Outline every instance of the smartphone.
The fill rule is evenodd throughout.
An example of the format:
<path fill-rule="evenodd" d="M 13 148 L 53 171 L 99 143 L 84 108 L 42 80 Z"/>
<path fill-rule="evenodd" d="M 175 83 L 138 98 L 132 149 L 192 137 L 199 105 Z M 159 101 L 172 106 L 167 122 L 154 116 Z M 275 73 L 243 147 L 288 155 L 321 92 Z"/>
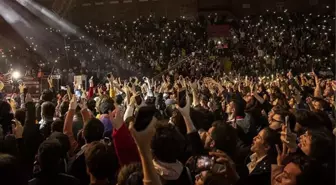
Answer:
<path fill-rule="evenodd" d="M 80 99 L 82 95 L 80 90 L 76 90 L 75 93 L 77 100 L 77 101 L 80 100 Z"/>
<path fill-rule="evenodd" d="M 222 172 L 226 170 L 226 165 L 222 164 L 214 163 L 215 159 L 210 157 L 211 156 L 201 156 L 197 158 L 196 165 L 197 169 L 204 171 L 205 170 L 211 170 L 213 172 L 217 173 Z"/>
<path fill-rule="evenodd" d="M 177 96 L 178 100 L 178 104 L 181 108 L 186 106 L 186 94 L 187 96 L 186 92 L 187 93 L 185 89 L 178 92 L 178 98 Z"/>
<path fill-rule="evenodd" d="M 290 133 L 292 131 L 290 129 L 289 116 L 286 116 L 285 119 L 285 124 L 287 128 L 286 132 Z"/>
<path fill-rule="evenodd" d="M 197 169 L 203 169 L 203 170 L 207 169 L 211 169 L 211 168 L 213 165 L 213 160 L 209 157 L 211 156 L 201 156 L 197 158 L 196 165 Z"/>
<path fill-rule="evenodd" d="M 134 127 L 136 131 L 141 131 L 145 130 L 150 123 L 154 115 L 155 116 L 157 112 L 155 106 L 143 106 L 145 107 L 141 107 L 136 114 L 135 119 Z"/>

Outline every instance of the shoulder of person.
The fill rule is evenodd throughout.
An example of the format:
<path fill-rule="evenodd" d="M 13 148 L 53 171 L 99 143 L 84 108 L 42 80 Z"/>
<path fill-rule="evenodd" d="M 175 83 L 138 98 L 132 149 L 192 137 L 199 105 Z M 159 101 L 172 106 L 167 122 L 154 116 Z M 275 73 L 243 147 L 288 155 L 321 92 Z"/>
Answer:
<path fill-rule="evenodd" d="M 80 165 L 80 163 L 84 162 L 84 166 L 85 164 L 85 158 L 84 154 L 85 150 L 83 147 L 81 150 L 77 152 L 74 156 L 70 158 L 68 165 L 69 170 L 70 169 L 74 168 L 78 168 Z"/>
<path fill-rule="evenodd" d="M 71 185 L 69 184 L 73 185 L 77 185 L 79 184 L 79 180 L 73 176 L 63 173 L 59 173 L 61 174 L 58 174 L 58 178 L 62 181 L 67 185 L 67 184 Z"/>
<path fill-rule="evenodd" d="M 38 179 L 34 178 L 28 181 L 28 185 L 37 185 L 37 180 Z"/>
<path fill-rule="evenodd" d="M 270 173 L 271 171 L 271 165 L 272 165 L 270 161 L 267 156 L 259 162 L 256 166 L 254 170 L 253 170 L 251 174 L 257 174 L 255 175 L 259 174 Z"/>

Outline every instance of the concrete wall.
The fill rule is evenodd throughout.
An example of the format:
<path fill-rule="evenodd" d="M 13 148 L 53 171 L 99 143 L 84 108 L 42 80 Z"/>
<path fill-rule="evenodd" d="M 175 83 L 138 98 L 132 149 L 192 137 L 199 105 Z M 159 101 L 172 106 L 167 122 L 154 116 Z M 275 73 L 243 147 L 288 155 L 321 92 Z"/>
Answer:
<path fill-rule="evenodd" d="M 326 10 L 326 5 L 329 5 L 331 9 L 335 10 L 335 0 L 223 0 L 222 3 L 228 6 L 228 10 L 232 12 L 235 15 L 239 17 L 248 15 L 253 14 L 257 14 L 264 13 L 268 9 L 274 11 L 282 9 L 288 9 L 288 11 L 297 12 L 321 12 Z M 198 0 L 204 2 L 206 8 L 206 2 L 210 2 L 208 3 L 211 4 L 216 1 L 220 3 L 220 1 L 216 0 Z M 198 7 L 201 9 L 203 7 Z M 245 4 L 245 8 L 243 7 Z"/>
<path fill-rule="evenodd" d="M 110 20 L 115 16 L 115 19 L 120 19 L 133 20 L 141 15 L 146 16 L 153 14 L 157 16 L 165 16 L 169 18 L 173 18 L 177 17 L 181 15 L 190 15 L 195 16 L 197 12 L 196 0 L 150 0 L 143 2 L 139 2 L 145 0 L 97 0 L 89 1 L 91 0 L 77 1 L 76 6 L 70 10 L 69 15 L 71 20 L 77 23 L 82 23 L 87 21 L 95 21 L 102 22 Z M 132 1 L 127 3 L 123 1 Z"/>
<path fill-rule="evenodd" d="M 199 13 L 205 13 L 225 11 L 232 12 L 236 17 L 240 17 L 248 15 L 264 13 L 267 9 L 273 11 L 284 9 L 295 12 L 321 12 L 326 11 L 325 7 L 329 5 L 331 10 L 335 11 L 335 0 L 72 0 L 73 2 L 72 7 L 67 14 L 67 18 L 71 21 L 78 24 L 83 24 L 89 21 L 100 22 L 110 21 L 115 15 L 115 19 L 120 19 L 133 20 L 142 15 L 147 16 L 152 13 L 158 16 L 165 16 L 169 18 L 173 18 L 184 15 L 185 16 L 195 16 Z M 53 0 L 39 0 L 42 2 L 49 2 Z M 57 1 L 68 1 L 66 0 L 54 0 Z"/>

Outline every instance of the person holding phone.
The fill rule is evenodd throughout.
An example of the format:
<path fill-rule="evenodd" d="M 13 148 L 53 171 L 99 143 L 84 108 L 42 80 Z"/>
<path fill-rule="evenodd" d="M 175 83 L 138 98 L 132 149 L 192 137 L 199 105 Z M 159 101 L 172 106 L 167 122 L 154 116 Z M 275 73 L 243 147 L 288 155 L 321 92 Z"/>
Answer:
<path fill-rule="evenodd" d="M 248 171 L 248 175 L 246 177 L 242 177 L 240 181 L 241 184 L 257 185 L 264 184 L 271 184 L 271 165 L 275 163 L 277 158 L 277 154 L 276 145 L 281 145 L 280 134 L 270 128 L 266 127 L 258 133 L 257 137 L 254 137 L 252 145 L 250 149 L 253 154 L 248 157 L 246 161 L 246 166 Z"/>

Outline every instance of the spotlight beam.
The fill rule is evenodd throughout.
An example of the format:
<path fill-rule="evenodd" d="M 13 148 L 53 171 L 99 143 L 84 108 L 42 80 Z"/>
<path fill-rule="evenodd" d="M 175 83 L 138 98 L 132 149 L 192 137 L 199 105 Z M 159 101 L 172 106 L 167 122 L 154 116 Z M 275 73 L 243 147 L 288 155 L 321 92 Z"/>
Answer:
<path fill-rule="evenodd" d="M 31 0 L 18 0 L 16 1 L 29 10 L 34 14 L 42 19 L 46 24 L 51 25 L 52 23 L 56 23 L 62 30 L 66 32 L 74 35 L 78 35 L 77 28 L 56 14 L 55 14 L 46 8 L 41 5 L 38 4 Z"/>
<path fill-rule="evenodd" d="M 59 16 L 41 5 L 37 3 L 32 0 L 17 0 L 21 5 L 25 7 L 29 10 L 34 14 L 39 17 L 47 24 L 55 28 L 60 29 L 64 31 L 69 34 L 72 34 L 76 36 L 90 44 L 94 45 L 98 50 L 100 55 L 104 56 L 104 58 L 109 58 L 109 56 L 115 56 L 114 52 L 109 50 L 102 44 L 100 44 L 94 41 L 87 36 L 78 29 L 74 25 L 63 19 Z M 124 69 L 123 65 L 126 68 L 130 69 L 130 67 L 128 67 L 133 65 L 126 62 L 127 61 L 119 60 L 118 59 L 114 61 L 118 61 L 120 67 Z"/>
<path fill-rule="evenodd" d="M 11 2 L 7 3 L 3 1 L 0 1 L 0 16 L 2 16 L 7 23 L 9 23 L 12 28 L 23 38 L 26 43 L 34 48 L 40 46 L 37 50 L 33 49 L 41 56 L 46 60 L 51 60 L 50 57 L 49 52 L 46 47 L 40 47 L 46 44 L 57 45 L 62 44 L 57 37 L 45 31 L 45 26 L 41 24 L 36 22 L 32 16 L 28 14 L 21 10 L 23 8 L 16 4 Z M 30 40 L 30 36 L 35 38 L 34 43 Z M 21 12 L 19 13 L 16 12 Z"/>

